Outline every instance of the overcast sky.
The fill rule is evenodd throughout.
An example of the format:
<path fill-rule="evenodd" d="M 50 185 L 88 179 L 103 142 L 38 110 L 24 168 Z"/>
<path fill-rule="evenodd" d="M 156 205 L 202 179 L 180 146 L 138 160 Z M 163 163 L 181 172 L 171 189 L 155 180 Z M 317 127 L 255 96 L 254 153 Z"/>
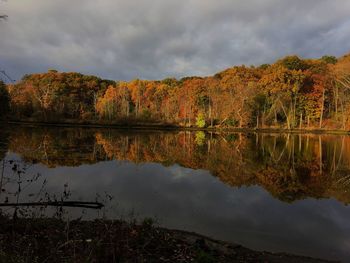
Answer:
<path fill-rule="evenodd" d="M 17 80 L 27 73 L 44 72 L 51 67 L 60 71 L 76 71 L 116 80 L 129 80 L 133 78 L 152 79 L 160 79 L 171 76 L 178 77 L 193 75 L 210 75 L 233 65 L 270 63 L 287 54 L 297 54 L 303 57 L 319 57 L 325 54 L 339 56 L 350 51 L 350 0 L 172 0 L 0 0 L 0 14 L 8 14 L 8 21 L 0 21 L 0 68 L 5 70 Z"/>

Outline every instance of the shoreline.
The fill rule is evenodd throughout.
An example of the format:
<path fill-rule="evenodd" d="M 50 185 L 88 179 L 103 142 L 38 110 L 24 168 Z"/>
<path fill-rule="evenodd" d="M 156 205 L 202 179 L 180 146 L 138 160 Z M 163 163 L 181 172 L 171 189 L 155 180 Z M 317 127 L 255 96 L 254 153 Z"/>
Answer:
<path fill-rule="evenodd" d="M 264 251 L 256 251 L 235 243 L 217 240 L 197 233 L 180 230 L 176 230 L 155 226 L 152 219 L 145 219 L 141 222 L 128 222 L 120 220 L 103 220 L 99 219 L 92 221 L 73 220 L 69 221 L 54 218 L 28 219 L 21 218 L 9 219 L 0 215 L 0 260 L 11 261 L 21 260 L 28 262 L 33 259 L 42 260 L 47 260 L 51 262 L 59 262 L 63 259 L 81 262 L 190 262 L 279 262 L 292 263 L 296 262 L 313 263 L 340 262 L 336 261 L 286 253 L 276 253 Z"/>
<path fill-rule="evenodd" d="M 132 130 L 153 130 L 176 131 L 193 131 L 216 132 L 248 133 L 277 133 L 300 134 L 314 134 L 345 135 L 350 135 L 350 131 L 345 130 L 323 129 L 316 128 L 306 129 L 295 129 L 273 128 L 249 128 L 227 127 L 205 127 L 207 128 L 190 127 L 168 124 L 146 123 L 132 124 L 128 125 L 123 123 L 124 124 L 104 124 L 87 122 L 83 123 L 65 122 L 48 122 L 38 121 L 16 120 L 2 120 L 0 124 L 3 123 L 11 125 L 25 126 L 32 127 L 54 127 L 77 128 L 88 128 L 109 129 Z"/>

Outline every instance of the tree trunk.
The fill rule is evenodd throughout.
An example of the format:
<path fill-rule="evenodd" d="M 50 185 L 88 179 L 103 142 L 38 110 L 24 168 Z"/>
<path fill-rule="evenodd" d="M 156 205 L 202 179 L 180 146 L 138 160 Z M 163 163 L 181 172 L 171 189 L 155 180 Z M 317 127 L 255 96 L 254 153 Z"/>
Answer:
<path fill-rule="evenodd" d="M 126 116 L 129 117 L 129 113 L 130 109 L 129 110 L 130 105 L 129 107 L 129 101 L 126 101 Z"/>
<path fill-rule="evenodd" d="M 337 121 L 338 119 L 338 89 L 337 85 L 335 85 L 334 94 L 335 92 L 335 97 L 334 101 L 335 105 L 335 116 Z"/>
<path fill-rule="evenodd" d="M 294 96 L 293 111 L 293 128 L 297 126 L 296 115 L 296 100 L 297 96 L 295 94 Z"/>
<path fill-rule="evenodd" d="M 242 126 L 243 118 L 241 114 L 241 110 L 240 108 L 237 112 L 238 115 L 240 120 L 239 121 L 239 128 L 243 127 Z"/>
<path fill-rule="evenodd" d="M 209 97 L 209 114 L 210 124 L 211 122 L 210 126 L 213 127 L 213 123 L 212 112 L 211 100 Z"/>
<path fill-rule="evenodd" d="M 339 100 L 341 101 L 341 105 L 342 117 L 342 127 L 344 131 L 346 128 L 346 121 L 345 117 L 344 108 L 343 99 Z"/>
<path fill-rule="evenodd" d="M 274 109 L 275 120 L 275 124 L 276 126 L 278 122 L 277 118 L 277 114 L 276 109 Z"/>
<path fill-rule="evenodd" d="M 324 107 L 325 95 L 325 89 L 323 89 L 322 98 L 322 103 L 321 107 L 320 120 L 319 126 L 320 130 L 322 128 L 323 116 Z"/>
<path fill-rule="evenodd" d="M 289 115 L 287 113 L 282 102 L 280 102 L 282 107 L 282 109 L 285 115 L 287 123 L 287 128 L 290 129 L 291 128 Z"/>
<path fill-rule="evenodd" d="M 264 111 L 263 111 L 261 119 L 262 127 L 263 129 L 265 126 L 265 115 L 266 111 L 264 107 Z"/>

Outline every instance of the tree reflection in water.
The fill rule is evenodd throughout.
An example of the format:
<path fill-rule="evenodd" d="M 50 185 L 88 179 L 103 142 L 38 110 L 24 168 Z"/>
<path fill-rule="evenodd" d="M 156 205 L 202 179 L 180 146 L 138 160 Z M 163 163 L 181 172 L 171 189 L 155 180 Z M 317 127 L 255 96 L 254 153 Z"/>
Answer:
<path fill-rule="evenodd" d="M 263 187 L 272 195 L 282 201 L 289 202 L 310 197 L 317 198 L 328 198 L 333 197 L 347 205 L 350 200 L 350 174 L 350 136 L 300 134 L 230 133 L 212 133 L 181 131 L 172 132 L 115 130 L 107 129 L 96 130 L 92 129 L 50 128 L 21 128 L 17 127 L 9 132 L 8 128 L 1 131 L 1 142 L 0 154 L 2 158 L 8 151 L 18 154 L 26 164 L 40 163 L 52 168 L 60 166 L 78 166 L 84 164 L 91 164 L 106 160 L 126 160 L 136 163 L 160 163 L 166 166 L 177 164 L 186 168 L 207 170 L 226 184 L 235 187 L 257 185 Z"/>

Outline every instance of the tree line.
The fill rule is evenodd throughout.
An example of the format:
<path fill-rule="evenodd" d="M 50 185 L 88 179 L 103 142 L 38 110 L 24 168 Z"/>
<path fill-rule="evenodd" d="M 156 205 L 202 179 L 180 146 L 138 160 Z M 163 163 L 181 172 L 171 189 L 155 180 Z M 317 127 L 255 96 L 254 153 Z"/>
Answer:
<path fill-rule="evenodd" d="M 189 127 L 201 127 L 274 128 L 292 129 L 321 128 L 349 130 L 350 126 L 350 54 L 340 58 L 325 56 L 319 59 L 302 59 L 297 56 L 287 56 L 271 64 L 265 64 L 257 67 L 237 66 L 225 70 L 209 77 L 186 77 L 181 79 L 169 78 L 162 80 L 147 80 L 135 79 L 128 82 L 107 80 L 78 73 L 62 73 L 52 69 L 46 73 L 26 75 L 17 83 L 6 85 L 0 82 L 0 107 L 1 115 L 11 119 L 61 122 L 65 121 L 109 124 L 142 123 L 158 123 Z"/>

